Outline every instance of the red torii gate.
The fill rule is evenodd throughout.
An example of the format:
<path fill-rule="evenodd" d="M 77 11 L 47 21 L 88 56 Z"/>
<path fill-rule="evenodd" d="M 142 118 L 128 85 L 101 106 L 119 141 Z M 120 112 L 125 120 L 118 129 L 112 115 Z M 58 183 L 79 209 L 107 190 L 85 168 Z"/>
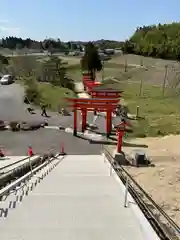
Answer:
<path fill-rule="evenodd" d="M 87 112 L 90 111 L 95 111 L 95 109 L 100 112 L 102 112 L 106 111 L 107 115 L 106 116 L 106 128 L 107 136 L 109 136 L 111 132 L 112 120 L 112 113 L 116 108 L 119 101 L 119 99 L 105 99 L 89 98 L 91 99 L 85 98 L 66 98 L 66 100 L 70 102 L 70 107 L 73 107 L 74 109 L 74 136 L 78 135 L 77 134 L 77 110 L 81 110 L 82 112 L 82 132 L 84 132 L 86 128 L 87 118 Z"/>
<path fill-rule="evenodd" d="M 109 99 L 119 99 L 119 104 L 120 102 L 120 98 L 123 96 L 120 94 L 124 92 L 121 90 L 116 90 L 108 88 L 93 88 L 91 91 L 91 97 L 94 98 Z M 97 111 L 95 108 L 94 115 L 96 115 L 96 111 Z"/>
<path fill-rule="evenodd" d="M 90 74 L 86 73 L 83 73 L 82 76 L 82 80 L 84 88 L 84 91 L 86 91 L 86 82 L 88 81 L 92 81 L 90 78 Z"/>
<path fill-rule="evenodd" d="M 121 93 L 125 92 L 121 90 L 119 90 L 107 88 L 102 89 L 104 88 L 93 87 L 95 88 L 92 88 L 91 92 L 91 96 L 94 98 L 107 98 L 105 99 L 112 98 L 120 98 L 122 97 Z"/>
<path fill-rule="evenodd" d="M 92 88 L 97 87 L 101 85 L 101 83 L 91 79 L 91 77 L 89 73 L 83 73 L 82 81 L 84 86 L 84 91 L 87 91 L 90 95 L 90 93 L 92 89 Z"/>

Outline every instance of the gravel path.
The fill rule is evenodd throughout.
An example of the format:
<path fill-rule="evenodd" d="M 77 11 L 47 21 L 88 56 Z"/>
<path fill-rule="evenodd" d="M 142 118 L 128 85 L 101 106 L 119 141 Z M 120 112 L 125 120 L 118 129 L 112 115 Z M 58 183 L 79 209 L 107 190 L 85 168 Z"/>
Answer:
<path fill-rule="evenodd" d="M 23 103 L 24 90 L 23 87 L 17 84 L 13 84 L 11 85 L 0 85 L 0 120 L 9 121 L 35 121 L 39 121 L 48 120 L 49 124 L 56 125 L 60 123 L 60 116 L 58 113 L 48 112 L 48 115 L 50 115 L 50 118 L 45 118 L 41 116 L 41 112 L 39 108 L 35 110 L 36 114 L 31 115 L 27 110 L 27 105 Z M 69 121 L 68 116 L 64 121 L 65 122 Z"/>

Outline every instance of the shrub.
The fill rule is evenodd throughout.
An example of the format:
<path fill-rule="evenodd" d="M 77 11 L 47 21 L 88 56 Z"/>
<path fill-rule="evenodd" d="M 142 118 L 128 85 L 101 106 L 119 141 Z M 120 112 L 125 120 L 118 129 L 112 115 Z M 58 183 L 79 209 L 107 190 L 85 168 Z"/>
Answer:
<path fill-rule="evenodd" d="M 30 102 L 35 104 L 39 104 L 41 100 L 41 95 L 39 90 L 38 85 L 36 80 L 32 78 L 26 78 L 25 81 L 26 86 L 25 93 L 25 97 L 27 97 L 27 98 Z"/>

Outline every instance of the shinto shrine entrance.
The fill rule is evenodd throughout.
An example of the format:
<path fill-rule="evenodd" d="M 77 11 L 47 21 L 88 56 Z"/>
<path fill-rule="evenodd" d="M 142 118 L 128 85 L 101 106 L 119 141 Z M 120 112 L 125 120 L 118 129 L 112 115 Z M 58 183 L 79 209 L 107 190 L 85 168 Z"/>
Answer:
<path fill-rule="evenodd" d="M 88 73 L 83 73 L 82 80 L 84 87 L 84 91 L 88 92 L 90 94 L 92 89 L 95 87 L 97 87 L 101 85 L 101 82 L 96 81 L 92 79 L 90 74 Z"/>
<path fill-rule="evenodd" d="M 106 89 L 98 88 L 94 88 L 90 91 L 92 92 L 90 93 L 92 98 L 95 99 L 99 98 L 104 99 L 119 99 L 119 101 L 117 102 L 119 105 L 120 101 L 120 98 L 123 96 L 120 94 L 124 92 L 119 90 L 110 89 L 104 88 Z M 95 108 L 94 115 L 96 115 L 97 111 Z"/>
<path fill-rule="evenodd" d="M 109 89 L 105 88 L 106 89 L 98 88 L 94 88 L 91 90 L 91 94 L 92 98 L 107 98 L 105 99 L 112 98 L 120 98 L 123 96 L 120 94 L 124 92 L 120 90 Z"/>
<path fill-rule="evenodd" d="M 106 112 L 106 131 L 107 137 L 109 137 L 112 129 L 112 113 L 117 107 L 119 100 L 118 98 L 114 99 L 113 98 L 109 99 L 104 99 L 106 98 L 101 99 L 97 98 L 89 98 L 91 99 L 85 98 L 66 98 L 66 99 L 70 104 L 69 106 L 73 108 L 74 110 L 74 136 L 78 135 L 77 134 L 77 112 L 79 109 L 82 113 L 82 131 L 83 133 L 86 129 L 87 123 L 87 112 L 91 111 L 94 112 L 95 110 L 101 112 Z"/>

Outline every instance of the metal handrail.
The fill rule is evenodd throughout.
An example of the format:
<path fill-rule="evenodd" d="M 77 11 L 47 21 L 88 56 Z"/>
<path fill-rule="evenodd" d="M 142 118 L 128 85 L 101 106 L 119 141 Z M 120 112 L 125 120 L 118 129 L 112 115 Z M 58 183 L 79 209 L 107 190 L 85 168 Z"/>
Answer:
<path fill-rule="evenodd" d="M 20 165 L 15 166 L 13 169 L 7 170 L 7 171 L 2 173 L 2 177 L 4 174 L 7 174 L 11 172 L 16 171 L 16 169 L 20 168 L 18 167 L 23 167 L 27 165 L 32 165 L 30 164 L 31 160 L 31 157 L 26 157 L 28 158 L 23 159 L 23 161 L 28 160 L 30 161 L 23 163 Z M 40 160 L 42 158 L 39 156 L 35 156 L 37 157 L 33 159 L 32 162 L 33 162 L 38 159 Z M 14 164 L 17 165 L 15 164 L 22 161 L 19 161 Z M 8 168 L 11 166 L 8 166 L 10 165 L 6 166 Z"/>
<path fill-rule="evenodd" d="M 47 161 L 38 166 L 33 169 L 15 181 L 8 185 L 2 189 L 0 189 L 0 197 L 2 197 L 8 193 L 13 189 L 19 185 L 23 182 L 27 180 L 31 176 L 35 173 L 37 172 L 44 167 L 49 164 L 49 161 Z M 51 159 L 55 160 L 58 156 L 61 156 L 58 154 L 51 158 Z M 60 158 L 60 163 L 64 157 L 63 155 L 61 160 Z"/>
<path fill-rule="evenodd" d="M 0 168 L 0 172 L 1 171 L 14 165 L 19 164 L 17 163 L 22 162 L 28 159 L 30 157 L 26 157 L 24 158 L 19 160 L 15 162 Z"/>
<path fill-rule="evenodd" d="M 166 239 L 172 239 L 172 236 L 169 236 L 169 235 L 162 225 L 156 218 L 154 215 L 153 211 L 151 210 L 139 195 L 140 195 L 134 188 L 130 182 L 131 181 L 136 187 L 150 202 L 153 205 L 154 209 L 158 211 L 166 220 L 170 226 L 174 231 L 176 233 L 179 235 L 180 235 L 180 227 L 166 214 L 163 210 L 149 195 L 133 178 L 124 168 L 123 166 L 118 165 L 118 169 L 117 166 L 117 165 L 113 163 L 114 158 L 110 152 L 105 148 L 103 146 L 103 151 L 105 152 L 105 156 L 107 154 L 110 159 L 108 159 L 110 163 L 113 167 L 117 174 L 121 179 L 124 184 L 126 184 L 128 180 L 128 184 L 127 188 L 131 189 L 132 195 L 135 195 L 135 198 L 144 205 L 150 214 L 154 219 L 159 226 L 160 227 L 162 228 L 168 238 Z M 122 175 L 126 175 L 126 179 L 125 176 Z"/>

